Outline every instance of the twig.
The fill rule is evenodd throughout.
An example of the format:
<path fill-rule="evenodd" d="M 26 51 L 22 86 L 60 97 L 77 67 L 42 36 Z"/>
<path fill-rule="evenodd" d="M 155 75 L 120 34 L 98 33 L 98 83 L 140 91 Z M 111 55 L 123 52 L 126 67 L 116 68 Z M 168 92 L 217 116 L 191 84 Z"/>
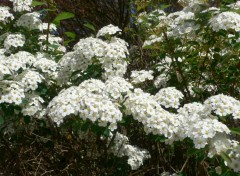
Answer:
<path fill-rule="evenodd" d="M 183 171 L 187 164 L 189 160 L 189 157 L 188 157 L 185 162 L 180 171 L 178 172 L 181 173 Z"/>

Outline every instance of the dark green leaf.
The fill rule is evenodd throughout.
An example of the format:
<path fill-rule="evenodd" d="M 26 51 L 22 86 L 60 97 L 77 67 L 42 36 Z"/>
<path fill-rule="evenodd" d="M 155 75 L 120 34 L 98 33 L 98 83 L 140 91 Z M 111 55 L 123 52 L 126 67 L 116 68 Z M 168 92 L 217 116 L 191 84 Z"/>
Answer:
<path fill-rule="evenodd" d="M 230 129 L 232 133 L 239 135 L 240 135 L 240 128 L 232 128 Z"/>
<path fill-rule="evenodd" d="M 63 12 L 59 14 L 53 21 L 53 23 L 57 25 L 58 26 L 60 26 L 60 21 L 63 20 L 69 19 L 74 17 L 76 16 L 72 13 L 68 12 Z"/>
<path fill-rule="evenodd" d="M 72 39 L 75 39 L 76 35 L 74 32 L 65 32 L 66 36 Z"/>
<path fill-rule="evenodd" d="M 34 7 L 44 5 L 46 4 L 46 2 L 42 2 L 33 0 L 32 3 L 33 8 Z"/>
<path fill-rule="evenodd" d="M 96 31 L 94 27 L 94 26 L 89 23 L 87 23 L 83 25 L 88 28 L 89 29 L 90 29 L 95 32 Z"/>

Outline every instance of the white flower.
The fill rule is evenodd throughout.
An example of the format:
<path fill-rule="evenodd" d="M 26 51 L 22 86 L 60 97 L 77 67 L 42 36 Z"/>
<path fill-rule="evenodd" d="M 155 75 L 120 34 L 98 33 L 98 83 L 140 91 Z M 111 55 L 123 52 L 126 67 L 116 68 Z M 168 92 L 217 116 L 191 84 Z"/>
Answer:
<path fill-rule="evenodd" d="M 168 88 L 164 88 L 159 91 L 155 96 L 155 98 L 159 104 L 167 108 L 178 108 L 180 104 L 180 99 L 183 99 L 183 94 L 174 87 L 166 87 Z"/>
<path fill-rule="evenodd" d="M 138 71 L 132 71 L 131 73 L 131 77 L 132 81 L 131 82 L 135 84 L 143 82 L 147 80 L 153 80 L 153 75 L 152 77 L 153 71 L 151 70 L 147 71 L 145 70 L 142 70 Z"/>
<path fill-rule="evenodd" d="M 4 24 L 8 23 L 9 21 L 14 19 L 14 16 L 9 12 L 10 8 L 5 6 L 0 6 L 0 22 Z"/>
<path fill-rule="evenodd" d="M 18 12 L 27 11 L 31 11 L 31 8 L 32 0 L 9 0 L 13 2 L 13 7 L 14 11 Z"/>
<path fill-rule="evenodd" d="M 124 135 L 117 132 L 114 138 L 113 143 L 108 152 L 111 153 L 112 153 L 116 156 L 120 157 L 127 156 L 128 158 L 128 163 L 131 167 L 132 170 L 137 170 L 142 164 L 143 166 L 143 161 L 150 158 L 151 157 L 148 151 L 144 150 L 134 146 L 130 145 L 127 136 L 124 136 Z M 110 137 L 108 139 L 108 144 L 109 144 L 114 134 L 110 133 Z"/>
<path fill-rule="evenodd" d="M 4 41 L 4 46 L 6 50 L 8 50 L 12 47 L 16 48 L 18 47 L 22 47 L 24 45 L 25 41 L 25 36 L 22 34 L 9 34 Z"/>
<path fill-rule="evenodd" d="M 17 79 L 23 83 L 25 90 L 25 91 L 32 90 L 36 90 L 38 87 L 38 83 L 41 83 L 44 79 L 44 77 L 39 73 L 35 71 L 30 70 L 26 70 L 26 71 L 19 75 Z"/>
<path fill-rule="evenodd" d="M 117 32 L 121 32 L 122 30 L 116 26 L 115 26 L 111 24 L 110 24 L 106 26 L 105 26 L 98 31 L 97 36 L 97 37 L 104 36 L 107 34 L 110 35 L 116 34 Z"/>
<path fill-rule="evenodd" d="M 16 25 L 16 26 L 21 27 L 27 28 L 27 29 L 31 30 L 40 29 L 42 25 L 42 21 L 40 19 L 40 14 L 37 12 L 31 12 L 33 13 L 28 13 L 24 14 L 17 20 Z"/>
<path fill-rule="evenodd" d="M 22 111 L 23 115 L 34 116 L 41 112 L 43 108 L 42 109 L 42 104 L 44 101 L 41 97 L 33 95 L 29 95 L 31 96 L 26 98 L 28 98 L 28 103 L 22 107 Z"/>
<path fill-rule="evenodd" d="M 2 102 L 9 103 L 13 103 L 17 105 L 20 105 L 22 102 L 22 100 L 25 96 L 23 86 L 21 83 L 13 81 L 2 81 L 1 84 L 1 88 L 3 89 L 0 93 L 0 103 L 4 103 Z"/>
<path fill-rule="evenodd" d="M 212 30 L 217 32 L 222 29 L 224 30 L 228 30 L 231 29 L 236 31 L 240 31 L 240 15 L 238 13 L 234 12 L 223 12 L 221 13 L 220 13 L 211 18 L 209 22 L 210 26 L 212 29 Z"/>
<path fill-rule="evenodd" d="M 210 109 L 216 114 L 220 116 L 234 115 L 232 116 L 236 119 L 240 117 L 238 117 L 238 113 L 240 110 L 240 102 L 232 97 L 226 95 L 220 94 L 218 95 L 217 95 L 210 97 L 204 102 L 205 106 L 206 106 Z"/>

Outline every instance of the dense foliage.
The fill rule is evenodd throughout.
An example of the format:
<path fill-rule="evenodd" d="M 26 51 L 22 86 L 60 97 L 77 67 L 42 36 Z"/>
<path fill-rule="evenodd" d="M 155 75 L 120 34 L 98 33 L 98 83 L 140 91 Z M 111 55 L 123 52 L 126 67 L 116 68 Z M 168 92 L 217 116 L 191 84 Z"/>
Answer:
<path fill-rule="evenodd" d="M 148 175 L 174 176 L 179 175 L 219 175 L 232 176 L 240 174 L 240 147 L 239 143 L 240 127 L 240 62 L 239 58 L 240 40 L 240 2 L 226 1 L 221 4 L 216 2 L 218 7 L 212 7 L 213 3 L 202 0 L 179 0 L 177 5 L 168 5 L 153 1 L 135 1 L 127 3 L 123 1 L 117 6 L 125 8 L 125 4 L 129 11 L 121 11 L 124 20 L 132 13 L 131 18 L 118 22 L 125 31 L 114 25 L 110 24 L 97 30 L 88 20 L 85 26 L 92 32 L 92 36 L 80 39 L 72 48 L 69 44 L 77 38 L 75 33 L 60 26 L 70 19 L 77 19 L 74 13 L 59 10 L 54 1 L 11 0 L 6 3 L 10 6 L 0 6 L 0 168 L 0 175 Z"/>

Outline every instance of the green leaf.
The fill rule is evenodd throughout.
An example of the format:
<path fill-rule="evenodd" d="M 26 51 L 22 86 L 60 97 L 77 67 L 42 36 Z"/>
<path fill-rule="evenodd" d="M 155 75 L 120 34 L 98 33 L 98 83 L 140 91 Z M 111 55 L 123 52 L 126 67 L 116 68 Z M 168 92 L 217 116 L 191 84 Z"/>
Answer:
<path fill-rule="evenodd" d="M 4 119 L 1 115 L 0 117 L 0 124 L 1 126 L 4 122 Z"/>
<path fill-rule="evenodd" d="M 76 38 L 76 34 L 73 32 L 65 32 L 66 36 L 72 39 L 75 39 Z"/>
<path fill-rule="evenodd" d="M 239 135 L 240 135 L 240 128 L 232 128 L 230 129 L 232 133 Z"/>
<path fill-rule="evenodd" d="M 161 5 L 160 9 L 163 10 L 171 6 L 172 5 L 166 4 L 162 4 L 164 5 Z"/>
<path fill-rule="evenodd" d="M 34 1 L 36 0 L 32 1 L 32 6 L 34 7 L 44 5 L 46 4 L 46 2 Z"/>
<path fill-rule="evenodd" d="M 57 16 L 53 21 L 54 24 L 58 26 L 60 26 L 60 21 L 68 19 L 75 17 L 76 16 L 72 13 L 68 12 L 63 12 L 58 15 Z"/>
<path fill-rule="evenodd" d="M 110 130 L 107 128 L 106 127 L 103 133 L 103 134 L 105 137 L 109 137 L 110 135 Z"/>
<path fill-rule="evenodd" d="M 89 23 L 87 23 L 83 25 L 88 28 L 89 29 L 90 29 L 95 32 L 96 31 L 94 27 L 94 26 Z"/>

